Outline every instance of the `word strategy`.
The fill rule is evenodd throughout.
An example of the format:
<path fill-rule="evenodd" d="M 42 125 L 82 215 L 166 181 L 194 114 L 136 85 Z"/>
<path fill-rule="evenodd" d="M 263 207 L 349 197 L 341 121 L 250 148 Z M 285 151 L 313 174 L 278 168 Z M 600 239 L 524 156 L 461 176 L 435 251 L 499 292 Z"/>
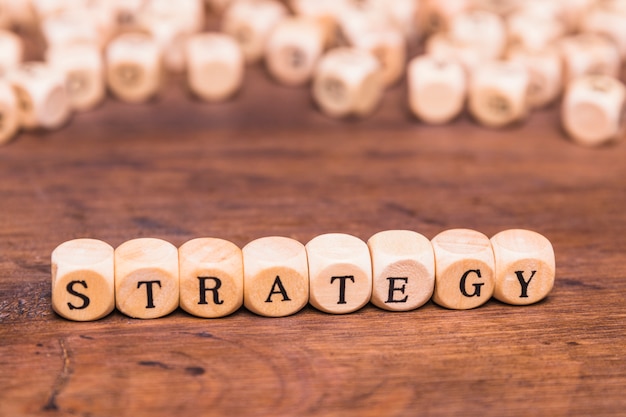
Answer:
<path fill-rule="evenodd" d="M 116 309 L 130 317 L 147 319 L 163 317 L 179 307 L 196 317 L 213 318 L 227 316 L 243 306 L 255 314 L 270 317 L 282 317 L 296 313 L 308 304 L 321 311 L 332 314 L 352 313 L 369 303 L 388 311 L 407 311 L 419 308 L 430 300 L 444 308 L 464 310 L 479 307 L 493 297 L 502 302 L 515 305 L 533 304 L 545 298 L 553 288 L 555 277 L 555 255 L 550 241 L 539 233 L 522 229 L 505 230 L 489 238 L 480 232 L 468 229 L 452 229 L 440 233 L 431 240 L 416 232 L 407 230 L 390 230 L 377 233 L 366 242 L 352 235 L 337 233 L 319 235 L 305 245 L 294 239 L 276 236 L 259 238 L 241 248 L 226 240 L 215 238 L 199 238 L 188 241 L 178 248 L 166 241 L 153 238 L 141 238 L 127 241 L 115 249 L 103 241 L 92 239 L 76 239 L 61 244 L 52 253 L 52 307 L 59 315 L 69 320 L 88 321 L 100 319 Z"/>

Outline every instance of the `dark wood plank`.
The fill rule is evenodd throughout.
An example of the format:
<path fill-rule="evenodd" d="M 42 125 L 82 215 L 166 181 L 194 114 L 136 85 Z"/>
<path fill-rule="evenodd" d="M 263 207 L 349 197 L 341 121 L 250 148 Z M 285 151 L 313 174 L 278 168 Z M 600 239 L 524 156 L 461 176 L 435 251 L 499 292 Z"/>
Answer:
<path fill-rule="evenodd" d="M 626 144 L 587 149 L 570 144 L 559 132 L 557 106 L 532 115 L 526 123 L 503 130 L 478 128 L 466 115 L 447 127 L 425 127 L 407 114 L 403 85 L 389 91 L 376 115 L 363 121 L 331 121 L 314 110 L 308 90 L 280 87 L 267 80 L 261 68 L 249 70 L 244 90 L 232 101 L 218 105 L 202 103 L 188 97 L 180 79 L 171 79 L 161 99 L 139 107 L 108 100 L 99 110 L 76 116 L 64 130 L 45 133 L 24 133 L 0 152 L 0 415 L 161 416 L 232 415 L 394 415 L 622 415 L 626 405 L 626 312 L 624 305 L 626 286 Z M 512 307 L 493 301 L 473 311 L 449 311 L 432 304 L 408 313 L 388 313 L 371 306 L 346 316 L 325 315 L 309 307 L 294 316 L 278 319 L 261 318 L 242 309 L 228 318 L 209 320 L 194 318 L 179 310 L 165 318 L 148 321 L 132 320 L 118 313 L 94 323 L 74 323 L 59 318 L 50 309 L 50 251 L 61 242 L 82 236 L 102 239 L 114 245 L 141 236 L 160 237 L 179 245 L 194 237 L 216 236 L 241 244 L 266 235 L 286 235 L 304 242 L 319 234 L 333 231 L 351 233 L 364 239 L 381 230 L 399 228 L 416 230 L 430 237 L 452 227 L 469 227 L 490 235 L 507 228 L 524 227 L 543 233 L 554 243 L 557 259 L 557 282 L 552 294 L 543 302 L 527 307 Z"/>

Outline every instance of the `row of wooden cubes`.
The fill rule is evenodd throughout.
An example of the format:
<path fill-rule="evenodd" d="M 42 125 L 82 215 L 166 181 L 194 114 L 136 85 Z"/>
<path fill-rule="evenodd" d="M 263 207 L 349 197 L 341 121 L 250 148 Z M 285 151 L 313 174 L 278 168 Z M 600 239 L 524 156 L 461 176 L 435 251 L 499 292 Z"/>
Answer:
<path fill-rule="evenodd" d="M 498 233 L 490 239 L 482 233 L 467 229 L 452 229 L 440 233 L 431 240 L 414 231 L 394 230 L 377 233 L 366 242 L 349 234 L 334 233 L 317 236 L 304 245 L 296 240 L 284 237 L 264 237 L 251 242 L 241 249 L 229 241 L 215 238 L 200 238 L 189 241 L 179 248 L 161 239 L 143 238 L 127 241 L 115 249 L 106 243 L 96 239 L 76 239 L 61 244 L 52 252 L 52 306 L 58 314 L 70 320 L 83 321 L 96 320 L 109 314 L 114 308 L 131 317 L 148 319 L 165 316 L 179 307 L 197 317 L 214 318 L 231 314 L 243 305 L 249 310 L 262 316 L 279 317 L 296 313 L 308 303 L 323 312 L 338 314 L 354 312 L 369 302 L 385 310 L 406 311 L 418 308 L 431 299 L 437 304 L 450 309 L 470 309 L 482 305 L 493 296 L 503 302 L 516 305 L 532 304 L 546 297 L 553 287 L 555 275 L 555 260 L 552 245 L 544 236 L 530 230 L 512 229 Z"/>

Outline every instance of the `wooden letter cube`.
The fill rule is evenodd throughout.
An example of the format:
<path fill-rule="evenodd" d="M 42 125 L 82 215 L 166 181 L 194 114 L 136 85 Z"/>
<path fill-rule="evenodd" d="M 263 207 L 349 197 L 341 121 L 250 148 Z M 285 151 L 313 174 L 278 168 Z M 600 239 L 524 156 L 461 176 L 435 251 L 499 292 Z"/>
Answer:
<path fill-rule="evenodd" d="M 225 100 L 239 90 L 243 80 L 244 68 L 244 58 L 238 45 L 232 37 L 228 35 L 215 33 L 197 34 L 188 39 L 186 47 L 187 61 L 187 80 L 190 88 L 193 92 L 204 100 L 213 101 Z"/>
<path fill-rule="evenodd" d="M 222 239 L 210 238 L 199 238 L 188 241 L 179 248 L 180 298 L 180 307 L 192 315 L 207 318 L 223 317 L 236 311 L 243 303 L 244 286 L 243 277 L 243 261 L 241 249 L 231 242 Z"/>
<path fill-rule="evenodd" d="M 509 304 L 524 305 L 535 303 L 546 297 L 553 287 L 555 278 L 555 257 L 553 248 L 549 240 L 538 233 L 532 231 L 519 229 L 511 229 L 496 234 L 491 239 L 495 260 L 495 283 L 494 298 Z"/>
<path fill-rule="evenodd" d="M 17 99 L 15 93 L 7 81 L 0 79 L 0 145 L 9 142 L 16 134 L 20 125 L 20 116 Z"/>
<path fill-rule="evenodd" d="M 528 113 L 527 93 L 529 79 L 527 70 L 520 64 L 510 63 L 499 61 L 495 61 L 476 68 L 470 80 L 468 108 L 473 117 L 483 125 L 491 127 L 501 127 L 523 119 Z"/>
<path fill-rule="evenodd" d="M 372 267 L 370 254 L 367 244 L 356 237 L 346 234 L 332 233 L 318 236 L 309 241 L 306 246 L 309 267 L 310 287 L 310 304 L 316 308 L 327 313 L 340 314 L 349 313 L 359 309 L 369 302 L 372 292 Z"/>
<path fill-rule="evenodd" d="M 399 230 L 391 230 L 377 233 L 370 238 L 367 243 L 370 250 L 372 263 L 373 287 L 371 302 L 379 308 L 392 311 L 406 311 L 418 308 L 430 300 L 434 289 L 435 270 L 434 255 L 431 243 L 426 237 L 413 231 Z"/>
<path fill-rule="evenodd" d="M 455 61 L 424 55 L 415 58 L 410 62 L 407 75 L 409 103 L 410 108 L 415 116 L 427 123 L 438 124 L 449 122 L 462 112 L 467 92 L 466 75 L 462 66 Z"/>
<path fill-rule="evenodd" d="M 21 126 L 28 129 L 38 128 L 53 129 L 61 127 L 68 119 L 70 115 L 70 104 L 65 88 L 64 78 L 62 74 L 43 63 L 35 62 L 26 62 L 9 73 L 8 78 L 12 85 L 17 97 L 19 105 Z"/>
<path fill-rule="evenodd" d="M 126 33 L 119 36 L 108 45 L 106 52 L 106 70 L 108 85 L 115 96 L 124 101 L 134 103 L 144 102 L 156 95 L 160 87 L 161 79 L 161 53 L 158 45 L 150 36 L 139 33 Z"/>
<path fill-rule="evenodd" d="M 565 85 L 579 77 L 585 75 L 595 75 L 597 74 L 618 77 L 621 63 L 619 51 L 615 45 L 608 39 L 600 35 L 592 33 L 583 33 L 562 39 L 559 44 L 562 56 Z"/>
<path fill-rule="evenodd" d="M 588 75 L 577 79 L 569 84 L 562 102 L 561 114 L 562 126 L 569 136 L 576 142 L 582 145 L 592 146 L 618 139 L 623 131 L 623 117 L 626 94 L 626 89 L 620 81 L 609 76 L 595 75 Z"/>
<path fill-rule="evenodd" d="M 23 44 L 21 38 L 10 31 L 4 30 L 0 30 L 0 77 L 4 76 L 12 69 L 18 66 L 22 62 L 23 56 Z"/>
<path fill-rule="evenodd" d="M 535 108 L 543 107 L 555 101 L 561 92 L 563 83 L 562 64 L 561 58 L 557 49 L 553 47 L 546 47 L 540 50 L 530 50 L 517 46 L 508 49 L 507 56 L 508 61 L 516 63 L 525 67 L 528 73 L 527 103 L 530 107 Z"/>
<path fill-rule="evenodd" d="M 104 66 L 101 54 L 97 46 L 92 44 L 76 44 L 53 47 L 48 49 L 46 56 L 49 65 L 65 75 L 65 83 L 69 101 L 72 108 L 77 111 L 85 111 L 93 108 L 102 102 L 106 93 L 104 77 Z"/>
<path fill-rule="evenodd" d="M 309 299 L 309 281 L 306 251 L 304 245 L 294 239 L 273 236 L 257 239 L 249 243 L 242 249 L 244 262 L 244 304 L 247 309 L 257 314 L 269 317 L 282 317 L 296 313 L 306 305 Z"/>
<path fill-rule="evenodd" d="M 313 84 L 313 97 L 322 111 L 331 117 L 364 116 L 373 113 L 381 99 L 384 87 L 379 63 L 374 56 L 366 51 L 352 48 L 337 48 L 328 52 L 322 59 L 317 68 Z"/>
<path fill-rule="evenodd" d="M 445 33 L 436 33 L 428 38 L 425 45 L 425 50 L 428 55 L 441 60 L 457 62 L 461 64 L 467 75 L 471 74 L 480 66 L 484 64 L 485 59 L 477 48 L 463 45 L 453 40 Z"/>
<path fill-rule="evenodd" d="M 251 63 L 259 61 L 265 52 L 268 39 L 271 33 L 279 22 L 287 16 L 287 11 L 284 5 L 278 1 L 270 0 L 238 0 L 232 2 L 225 12 L 222 18 L 222 31 L 227 34 L 231 35 L 238 43 L 247 62 Z"/>
<path fill-rule="evenodd" d="M 114 251 L 112 247 L 104 242 L 92 239 L 76 239 L 63 243 L 55 248 L 51 256 L 52 288 L 52 308 L 61 316 L 67 319 L 77 321 L 90 321 L 99 319 L 111 313 L 115 306 L 114 267 Z"/>
<path fill-rule="evenodd" d="M 353 44 L 355 47 L 369 51 L 377 58 L 381 66 L 381 76 L 386 87 L 394 84 L 400 79 L 404 72 L 406 65 L 406 41 L 400 31 L 390 28 L 367 32 L 357 38 Z"/>
<path fill-rule="evenodd" d="M 303 85 L 310 80 L 323 50 L 324 42 L 324 36 L 322 28 L 315 20 L 303 17 L 291 17 L 283 20 L 275 27 L 268 39 L 265 60 L 268 72 L 279 82 L 284 85 L 293 86 Z"/>
<path fill-rule="evenodd" d="M 474 10 L 455 15 L 450 22 L 449 32 L 451 39 L 463 45 L 475 48 L 480 51 L 482 57 L 494 59 L 499 58 L 502 54 L 507 41 L 506 29 L 503 21 L 498 15 L 486 11 Z"/>
<path fill-rule="evenodd" d="M 179 306 L 179 265 L 177 248 L 170 243 L 163 240 L 151 238 L 138 238 L 124 243 L 115 249 L 115 282 L 116 304 L 117 309 L 129 317 L 147 319 L 162 317 L 174 311 Z"/>
<path fill-rule="evenodd" d="M 494 272 L 495 264 L 493 251 L 489 238 L 483 234 L 469 229 L 451 229 L 443 232 L 434 237 L 431 242 L 433 246 L 435 257 L 435 288 L 432 301 L 446 308 L 462 310 L 475 308 L 487 302 L 493 294 L 495 285 L 495 277 Z"/>

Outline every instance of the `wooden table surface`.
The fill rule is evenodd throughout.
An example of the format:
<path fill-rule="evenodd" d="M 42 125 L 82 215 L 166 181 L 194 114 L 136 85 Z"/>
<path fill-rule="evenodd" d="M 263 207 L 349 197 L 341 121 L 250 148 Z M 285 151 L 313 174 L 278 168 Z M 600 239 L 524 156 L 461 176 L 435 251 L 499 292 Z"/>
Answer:
<path fill-rule="evenodd" d="M 568 142 L 559 130 L 557 107 L 534 113 L 526 123 L 503 130 L 481 129 L 465 115 L 449 126 L 427 127 L 409 116 L 402 84 L 388 92 L 375 116 L 361 121 L 334 121 L 315 111 L 308 90 L 276 86 L 259 67 L 248 70 L 244 90 L 228 104 L 205 104 L 189 97 L 178 78 L 170 79 L 161 97 L 148 105 L 129 105 L 109 99 L 95 111 L 75 116 L 67 127 L 55 132 L 25 133 L 0 150 L 0 416 L 143 416 L 265 415 L 276 416 L 391 416 L 434 415 L 518 416 L 625 415 L 626 399 L 626 143 L 588 150 Z M 59 243 L 73 238 L 94 237 L 116 246 L 129 239 L 148 236 L 166 239 L 178 246 L 192 238 L 206 236 L 226 238 L 241 246 L 258 237 L 281 234 L 306 242 L 318 234 L 343 231 L 365 239 L 385 229 L 413 229 L 431 238 L 441 231 L 459 227 L 476 229 L 490 236 L 507 228 L 527 228 L 544 234 L 554 245 L 557 263 L 556 286 L 547 299 L 533 306 L 515 307 L 492 301 L 472 311 L 450 311 L 431 303 L 411 312 L 391 313 L 370 305 L 349 315 L 328 315 L 309 307 L 288 318 L 263 318 L 242 309 L 225 319 L 199 319 L 179 310 L 162 319 L 138 321 L 116 312 L 97 322 L 77 323 L 62 319 L 51 310 L 50 253 Z"/>

